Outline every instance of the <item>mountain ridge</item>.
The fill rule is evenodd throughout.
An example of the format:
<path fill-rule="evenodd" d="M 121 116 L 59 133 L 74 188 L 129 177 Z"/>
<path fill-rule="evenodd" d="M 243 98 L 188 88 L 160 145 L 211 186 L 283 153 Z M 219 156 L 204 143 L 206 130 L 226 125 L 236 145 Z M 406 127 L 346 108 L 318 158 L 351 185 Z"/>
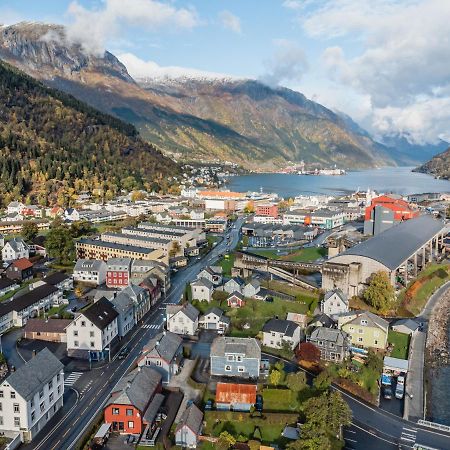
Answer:
<path fill-rule="evenodd" d="M 427 173 L 436 177 L 437 178 L 447 179 L 450 180 L 450 147 L 443 152 L 436 155 L 431 159 L 424 164 L 414 169 L 415 172 Z"/>

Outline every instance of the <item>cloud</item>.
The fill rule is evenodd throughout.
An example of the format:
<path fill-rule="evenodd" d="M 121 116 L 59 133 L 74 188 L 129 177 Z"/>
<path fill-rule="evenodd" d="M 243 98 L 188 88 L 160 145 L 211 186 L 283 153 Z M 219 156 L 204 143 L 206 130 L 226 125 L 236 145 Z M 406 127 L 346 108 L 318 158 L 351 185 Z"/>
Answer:
<path fill-rule="evenodd" d="M 272 57 L 264 62 L 265 72 L 260 78 L 266 84 L 273 86 L 292 81 L 298 81 L 304 74 L 308 67 L 307 60 L 304 51 L 294 42 L 284 39 L 279 39 L 274 41 L 275 50 L 273 53 Z"/>
<path fill-rule="evenodd" d="M 234 32 L 234 33 L 241 34 L 242 30 L 241 29 L 241 23 L 239 17 L 235 16 L 231 12 L 224 10 L 219 13 L 219 18 L 223 27 L 230 30 Z"/>
<path fill-rule="evenodd" d="M 233 79 L 236 78 L 229 75 L 219 73 L 203 71 L 195 69 L 175 66 L 168 66 L 164 67 L 157 64 L 156 62 L 143 60 L 131 53 L 124 53 L 118 55 L 119 60 L 124 64 L 132 77 L 138 79 L 174 79 L 186 77 L 192 78 L 215 79 Z"/>
<path fill-rule="evenodd" d="M 73 42 L 79 43 L 87 53 L 101 55 L 105 50 L 108 39 L 115 38 L 120 35 L 122 27 L 129 26 L 138 27 L 147 31 L 155 31 L 162 28 L 190 30 L 200 23 L 195 9 L 177 8 L 171 4 L 153 0 L 105 0 L 100 8 L 87 9 L 76 1 L 70 3 L 67 13 L 71 21 L 67 28 L 67 37 Z"/>
<path fill-rule="evenodd" d="M 445 112 L 437 110 L 450 102 L 450 34 L 450 2 L 438 0 L 401 0 L 394 2 L 387 0 L 324 0 L 315 8 L 310 8 L 298 19 L 307 35 L 315 39 L 327 40 L 339 38 L 346 51 L 338 46 L 330 46 L 322 53 L 322 62 L 330 77 L 344 86 L 353 88 L 362 95 L 369 95 L 371 107 L 371 125 L 374 132 L 397 132 L 410 136 L 410 140 L 416 142 L 435 142 L 443 135 L 448 135 L 448 124 L 450 120 L 450 108 Z M 437 114 L 436 121 L 431 122 L 426 114 Z"/>

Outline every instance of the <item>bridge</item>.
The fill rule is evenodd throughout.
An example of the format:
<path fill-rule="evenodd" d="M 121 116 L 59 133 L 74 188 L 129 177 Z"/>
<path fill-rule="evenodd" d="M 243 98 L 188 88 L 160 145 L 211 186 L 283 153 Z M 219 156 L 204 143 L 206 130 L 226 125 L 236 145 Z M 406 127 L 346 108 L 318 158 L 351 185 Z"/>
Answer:
<path fill-rule="evenodd" d="M 297 261 L 273 260 L 266 257 L 243 251 L 237 251 L 234 263 L 235 267 L 261 271 L 270 273 L 294 284 L 310 290 L 316 289 L 319 287 L 299 277 L 299 272 L 306 270 L 314 272 L 322 271 L 322 263 L 313 263 Z"/>

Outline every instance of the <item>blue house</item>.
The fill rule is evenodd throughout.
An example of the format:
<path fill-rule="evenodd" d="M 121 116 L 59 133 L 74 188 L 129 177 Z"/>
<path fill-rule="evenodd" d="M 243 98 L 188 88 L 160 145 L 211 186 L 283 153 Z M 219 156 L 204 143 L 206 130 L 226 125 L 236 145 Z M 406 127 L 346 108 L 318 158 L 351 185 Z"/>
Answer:
<path fill-rule="evenodd" d="M 253 338 L 223 337 L 217 337 L 213 342 L 211 346 L 210 357 L 211 362 L 210 367 L 211 375 L 237 377 L 254 379 L 259 377 L 261 358 L 261 350 L 259 342 Z"/>

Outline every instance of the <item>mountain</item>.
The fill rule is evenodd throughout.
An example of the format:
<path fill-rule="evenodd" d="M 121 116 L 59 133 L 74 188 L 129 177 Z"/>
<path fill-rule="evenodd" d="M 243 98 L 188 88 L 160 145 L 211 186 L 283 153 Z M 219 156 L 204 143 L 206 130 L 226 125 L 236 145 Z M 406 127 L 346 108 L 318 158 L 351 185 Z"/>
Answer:
<path fill-rule="evenodd" d="M 55 201 L 65 205 L 76 192 L 98 188 L 108 199 L 123 189 L 147 187 L 151 189 L 167 189 L 170 176 L 179 173 L 178 166 L 171 160 L 162 155 L 156 148 L 141 139 L 133 125 L 101 112 L 65 93 L 48 87 L 6 63 L 0 61 L 0 203 L 7 204 L 10 200 L 26 197 L 43 205 L 51 204 Z"/>
<path fill-rule="evenodd" d="M 450 147 L 447 150 L 435 156 L 429 161 L 422 165 L 413 170 L 417 172 L 427 173 L 433 175 L 438 178 L 450 179 Z"/>
<path fill-rule="evenodd" d="M 335 113 L 297 92 L 281 87 L 272 88 L 254 80 L 195 78 L 164 78 L 133 80 L 122 63 L 108 51 L 101 56 L 89 55 L 65 33 L 64 28 L 54 25 L 22 23 L 0 29 L 0 57 L 49 85 L 63 90 L 99 109 L 134 124 L 144 138 L 161 149 L 187 160 L 211 161 L 215 160 L 232 161 L 254 169 L 265 169 L 285 165 L 287 161 L 304 161 L 323 166 L 336 164 L 344 168 L 395 165 L 392 157 L 366 134 L 352 129 Z"/>

